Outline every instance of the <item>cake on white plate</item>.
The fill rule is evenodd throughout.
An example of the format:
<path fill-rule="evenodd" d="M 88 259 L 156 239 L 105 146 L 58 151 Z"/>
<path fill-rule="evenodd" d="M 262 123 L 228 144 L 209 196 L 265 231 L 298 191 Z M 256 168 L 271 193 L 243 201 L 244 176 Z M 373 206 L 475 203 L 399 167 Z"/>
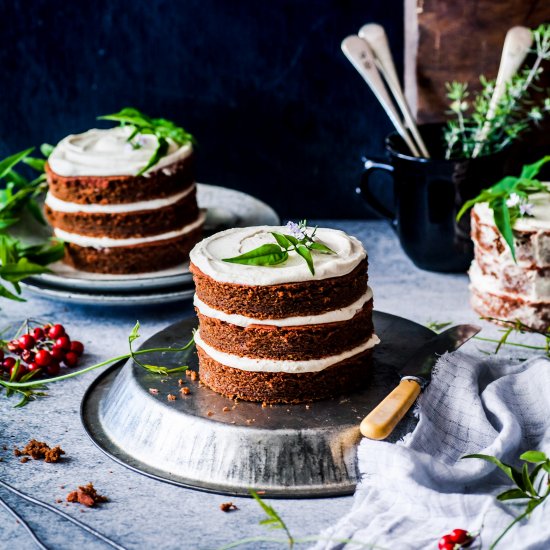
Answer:
<path fill-rule="evenodd" d="M 201 237 L 205 215 L 197 207 L 193 162 L 193 147 L 191 142 L 180 145 L 168 138 L 167 150 L 157 163 L 140 175 L 158 146 L 157 136 L 150 134 L 139 134 L 129 141 L 133 133 L 129 126 L 106 129 L 93 129 L 78 135 L 69 135 L 58 143 L 49 157 L 46 168 L 49 189 L 45 202 L 45 214 L 56 235 L 65 242 L 65 262 L 79 270 L 102 273 L 123 274 L 159 271 L 188 261 L 188 252 Z"/>
<path fill-rule="evenodd" d="M 474 206 L 471 215 L 475 258 L 469 271 L 472 306 L 482 316 L 509 321 L 519 320 L 526 326 L 539 331 L 546 331 L 550 329 L 550 193 L 533 193 L 528 199 L 531 206 L 529 214 L 516 219 L 513 228 L 515 247 L 516 263 L 513 258 L 509 247 L 495 225 L 493 214 L 487 203 L 479 203 Z"/>

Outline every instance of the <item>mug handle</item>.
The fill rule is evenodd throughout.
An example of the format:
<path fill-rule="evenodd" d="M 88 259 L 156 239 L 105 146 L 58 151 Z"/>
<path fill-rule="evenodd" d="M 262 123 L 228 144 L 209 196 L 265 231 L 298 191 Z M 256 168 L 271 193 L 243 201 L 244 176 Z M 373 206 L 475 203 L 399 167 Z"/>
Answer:
<path fill-rule="evenodd" d="M 362 174 L 360 186 L 356 188 L 357 194 L 361 195 L 368 205 L 378 214 L 392 222 L 395 222 L 395 213 L 382 204 L 370 189 L 369 180 L 372 173 L 377 170 L 381 170 L 391 174 L 394 170 L 394 167 L 388 164 L 368 159 L 365 157 L 362 158 L 364 169 L 363 174 Z"/>

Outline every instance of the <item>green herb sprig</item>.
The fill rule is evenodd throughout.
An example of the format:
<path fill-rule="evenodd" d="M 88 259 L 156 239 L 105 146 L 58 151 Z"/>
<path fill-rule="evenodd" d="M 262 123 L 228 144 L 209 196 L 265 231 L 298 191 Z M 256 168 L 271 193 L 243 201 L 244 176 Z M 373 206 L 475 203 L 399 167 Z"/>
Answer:
<path fill-rule="evenodd" d="M 495 86 L 495 81 L 480 77 L 481 91 L 471 98 L 467 84 L 455 81 L 446 84 L 450 106 L 449 114 L 454 116 L 448 121 L 444 134 L 446 145 L 446 158 L 467 158 L 494 153 L 502 149 L 514 141 L 532 125 L 539 123 L 550 110 L 550 99 L 547 94 L 541 105 L 534 105 L 531 95 L 531 90 L 538 90 L 536 85 L 543 72 L 542 62 L 550 59 L 550 24 L 543 24 L 532 31 L 535 46 L 532 52 L 537 55 L 533 65 L 520 71 L 507 83 L 505 91 L 497 105 L 493 116 L 488 118 L 489 107 Z M 485 123 L 488 122 L 488 132 L 485 134 Z"/>
<path fill-rule="evenodd" d="M 25 211 L 29 212 L 39 223 L 45 224 L 41 209 L 37 201 L 38 197 L 47 189 L 46 176 L 44 172 L 45 158 L 32 157 L 34 147 L 10 156 L 0 162 L 0 182 L 4 185 L 0 192 L 0 278 L 13 287 L 13 292 L 0 283 L 0 296 L 11 300 L 24 301 L 19 295 L 21 291 L 19 282 L 29 276 L 43 273 L 49 271 L 46 266 L 61 259 L 64 254 L 64 247 L 61 241 L 53 239 L 49 242 L 36 245 L 28 245 L 8 233 L 20 222 Z M 29 180 L 17 170 L 22 163 L 40 173 L 33 179 Z M 51 146 L 45 144 L 41 148 L 42 154 L 46 157 L 51 153 Z"/>
<path fill-rule="evenodd" d="M 167 369 L 166 367 L 144 364 L 137 359 L 137 356 L 155 352 L 168 352 L 172 353 L 185 351 L 194 345 L 194 336 L 182 347 L 169 348 L 165 347 L 144 349 L 133 352 L 131 344 L 139 337 L 139 322 L 137 322 L 132 331 L 129 337 L 129 353 L 111 358 L 86 368 L 63 375 L 46 379 L 38 380 L 30 380 L 31 376 L 26 375 L 18 381 L 15 381 L 17 374 L 12 375 L 9 380 L 0 380 L 0 389 L 5 388 L 7 397 L 16 394 L 22 396 L 21 401 L 14 406 L 17 407 L 22 407 L 31 401 L 43 396 L 48 395 L 43 391 L 48 389 L 46 384 L 50 384 L 82 375 L 99 368 L 110 365 L 131 358 L 141 367 L 154 374 L 162 375 L 166 375 L 187 370 L 188 366 L 183 366 L 172 369 Z"/>
<path fill-rule="evenodd" d="M 290 233 L 286 233 L 270 232 L 276 242 L 262 245 L 257 248 L 235 257 L 222 259 L 226 262 L 249 265 L 264 266 L 271 266 L 283 263 L 288 260 L 290 252 L 294 252 L 304 259 L 313 276 L 315 273 L 312 251 L 324 254 L 337 254 L 327 246 L 319 242 L 314 241 L 317 228 L 316 226 L 310 235 L 307 234 L 307 220 L 302 220 L 297 224 L 293 222 L 288 222 L 286 227 Z"/>
<path fill-rule="evenodd" d="M 516 261 L 513 229 L 514 222 L 523 215 L 529 215 L 528 196 L 533 193 L 550 193 L 550 188 L 535 178 L 543 166 L 550 161 L 550 154 L 532 164 L 524 166 L 519 177 L 507 176 L 491 187 L 482 191 L 478 196 L 466 202 L 456 216 L 457 222 L 464 215 L 469 208 L 478 203 L 486 202 L 493 212 L 495 224 L 510 249 L 514 261 Z"/>
<path fill-rule="evenodd" d="M 514 519 L 490 546 L 489 550 L 493 550 L 515 524 L 530 516 L 534 509 L 543 503 L 550 493 L 550 458 L 540 451 L 532 450 L 524 453 L 519 457 L 523 462 L 521 469 L 517 469 L 510 465 L 502 462 L 494 456 L 481 454 L 472 454 L 461 457 L 464 459 L 475 458 L 484 460 L 493 464 L 501 470 L 513 481 L 515 488 L 509 489 L 499 494 L 496 498 L 501 502 L 510 501 L 520 501 L 524 506 L 524 511 Z"/>
<path fill-rule="evenodd" d="M 145 114 L 134 108 L 127 107 L 116 113 L 96 117 L 100 120 L 107 120 L 117 122 L 122 126 L 127 126 L 131 128 L 131 132 L 127 140 L 134 148 L 141 148 L 139 141 L 135 139 L 140 135 L 149 134 L 156 136 L 158 145 L 147 163 L 136 175 L 140 176 L 156 164 L 167 154 L 169 147 L 169 139 L 181 146 L 190 143 L 196 144 L 194 137 L 188 132 L 171 121 L 163 118 L 152 118 Z"/>

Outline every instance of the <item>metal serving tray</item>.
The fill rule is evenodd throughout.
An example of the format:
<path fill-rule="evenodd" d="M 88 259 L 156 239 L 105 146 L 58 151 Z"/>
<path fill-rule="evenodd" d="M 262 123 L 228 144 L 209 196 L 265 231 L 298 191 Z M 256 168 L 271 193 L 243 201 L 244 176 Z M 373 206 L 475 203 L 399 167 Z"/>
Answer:
<path fill-rule="evenodd" d="M 385 313 L 374 312 L 374 324 L 382 343 L 375 348 L 372 380 L 367 388 L 345 397 L 306 404 L 263 406 L 259 403 L 235 402 L 216 393 L 181 373 L 164 377 L 151 374 L 129 360 L 120 370 L 115 366 L 102 373 L 92 384 L 83 398 L 81 413 L 85 429 L 96 445 L 117 462 L 151 477 L 187 487 L 233 495 L 248 495 L 249 488 L 264 491 L 268 497 L 319 497 L 351 494 L 357 484 L 356 449 L 360 440 L 359 423 L 398 381 L 396 373 L 404 361 L 420 346 L 434 335 L 432 331 L 411 321 Z M 188 341 L 198 320 L 191 318 L 172 325 L 147 340 L 142 348 L 177 347 Z M 169 367 L 184 365 L 198 371 L 197 354 L 193 348 L 184 353 L 157 353 L 141 357 L 144 362 Z M 413 428 L 415 420 L 409 413 L 389 440 L 396 441 Z M 184 380 L 191 393 L 184 397 L 180 392 L 179 378 Z M 177 396 L 176 401 L 167 401 L 168 393 Z"/>

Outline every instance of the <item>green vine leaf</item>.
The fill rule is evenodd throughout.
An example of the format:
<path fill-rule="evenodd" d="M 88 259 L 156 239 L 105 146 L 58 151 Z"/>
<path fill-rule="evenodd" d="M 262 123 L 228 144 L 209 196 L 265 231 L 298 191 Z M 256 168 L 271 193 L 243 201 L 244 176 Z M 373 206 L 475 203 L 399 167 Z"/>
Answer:
<path fill-rule="evenodd" d="M 249 265 L 266 266 L 279 264 L 285 262 L 288 258 L 288 253 L 276 244 L 264 244 L 257 248 L 236 257 L 223 259 L 224 262 Z"/>

